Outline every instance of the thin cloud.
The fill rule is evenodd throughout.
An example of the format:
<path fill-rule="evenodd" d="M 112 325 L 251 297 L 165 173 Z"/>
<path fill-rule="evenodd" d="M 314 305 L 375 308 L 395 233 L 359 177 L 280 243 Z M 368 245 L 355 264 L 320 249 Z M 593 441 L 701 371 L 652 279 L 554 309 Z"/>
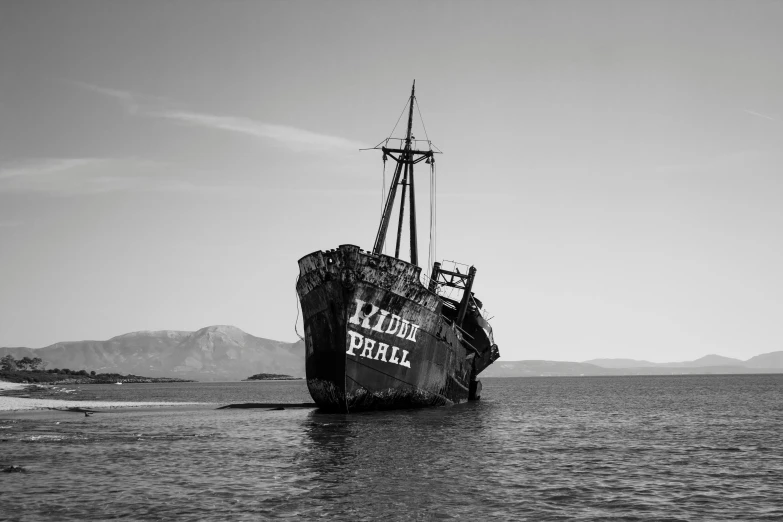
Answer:
<path fill-rule="evenodd" d="M 240 187 L 199 185 L 167 175 L 174 170 L 172 164 L 132 158 L 32 158 L 23 163 L 0 167 L 0 193 L 37 193 L 58 196 L 92 195 L 122 192 L 161 192 L 227 194 L 235 195 L 245 193 L 248 189 Z"/>
<path fill-rule="evenodd" d="M 101 158 L 38 158 L 22 163 L 17 163 L 0 169 L 0 180 L 10 180 L 14 181 L 14 178 L 23 178 L 25 182 L 30 182 L 30 178 L 37 178 L 54 174 L 101 162 Z"/>
<path fill-rule="evenodd" d="M 30 158 L 25 161 L 0 166 L 0 193 L 43 193 L 55 195 L 71 195 L 104 192 L 108 186 L 100 180 L 102 173 L 113 166 L 114 160 L 103 158 Z"/>
<path fill-rule="evenodd" d="M 742 112 L 744 112 L 748 114 L 763 118 L 772 121 L 777 121 L 776 119 L 770 116 L 750 110 L 746 109 Z"/>
<path fill-rule="evenodd" d="M 196 112 L 187 110 L 181 110 L 171 107 L 177 104 L 159 97 L 142 96 L 128 91 L 107 88 L 82 82 L 70 82 L 85 89 L 116 100 L 130 114 L 168 120 L 184 125 L 234 133 L 259 139 L 296 152 L 311 152 L 315 153 L 348 151 L 362 148 L 364 144 L 341 137 L 318 133 L 294 127 L 268 123 L 244 117 Z"/>
<path fill-rule="evenodd" d="M 298 128 L 265 123 L 247 118 L 180 111 L 169 111 L 155 114 L 160 117 L 172 120 L 188 125 L 232 132 L 266 140 L 298 152 L 318 151 L 325 152 L 338 150 L 355 150 L 361 148 L 362 144 L 344 138 L 321 134 Z"/>
<path fill-rule="evenodd" d="M 150 115 L 151 107 L 165 104 L 171 104 L 171 102 L 162 98 L 142 95 L 123 90 L 113 89 L 87 83 L 75 81 L 69 81 L 68 83 L 89 91 L 93 92 L 112 99 L 119 103 L 127 113 L 134 115 Z"/>
<path fill-rule="evenodd" d="M 128 91 L 117 90 L 80 82 L 73 82 L 74 84 L 102 95 L 114 98 L 130 106 L 138 106 L 135 101 L 138 96 Z"/>

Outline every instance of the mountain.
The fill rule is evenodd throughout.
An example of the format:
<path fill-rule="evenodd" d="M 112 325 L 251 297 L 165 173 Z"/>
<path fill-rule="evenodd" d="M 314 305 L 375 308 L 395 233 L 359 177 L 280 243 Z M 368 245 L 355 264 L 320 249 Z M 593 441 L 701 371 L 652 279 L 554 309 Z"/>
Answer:
<path fill-rule="evenodd" d="M 745 362 L 742 360 L 711 354 L 693 361 L 678 362 L 656 363 L 642 360 L 626 359 L 595 359 L 584 362 L 588 364 L 593 364 L 605 368 L 649 368 L 653 367 L 664 368 L 693 367 L 730 366 L 745 366 Z"/>
<path fill-rule="evenodd" d="M 602 367 L 603 368 L 624 368 L 647 367 L 653 367 L 659 364 L 643 360 L 625 359 L 619 358 L 609 359 L 605 358 L 603 359 L 595 359 L 584 361 L 584 364 L 590 364 Z"/>
<path fill-rule="evenodd" d="M 496 362 L 482 373 L 480 377 L 536 377 L 559 376 L 600 376 L 663 375 L 693 375 L 718 374 L 783 373 L 783 368 L 749 368 L 741 366 L 715 366 L 643 367 L 621 368 L 604 368 L 584 363 L 571 363 L 555 361 L 535 361 L 529 360 L 508 362 L 500 361 Z"/>
<path fill-rule="evenodd" d="M 783 351 L 777 351 L 755 356 L 745 362 L 745 365 L 750 368 L 783 368 Z"/>
<path fill-rule="evenodd" d="M 288 343 L 255 337 L 233 326 L 210 326 L 194 332 L 165 330 L 161 331 L 142 331 L 125 334 L 103 341 L 60 342 L 44 348 L 0 348 L 0 357 L 10 354 L 17 359 L 24 357 L 39 357 L 48 363 L 46 368 L 61 368 L 93 370 L 103 372 L 130 373 L 143 376 L 158 377 L 164 376 L 198 380 L 241 380 L 258 373 L 286 374 L 298 377 L 304 377 L 304 342 Z"/>
<path fill-rule="evenodd" d="M 594 359 L 581 363 L 533 360 L 517 361 L 497 361 L 480 375 L 484 377 L 560 376 L 655 375 L 716 374 L 783 373 L 783 350 L 755 356 L 746 361 L 710 354 L 694 361 L 659 363 L 630 359 Z"/>
<path fill-rule="evenodd" d="M 575 376 L 598 375 L 611 375 L 616 374 L 613 370 L 586 363 L 537 360 L 525 360 L 523 361 L 497 361 L 481 373 L 480 377 L 508 377 L 549 376 Z"/>
<path fill-rule="evenodd" d="M 725 357 L 714 354 L 710 354 L 693 361 L 681 363 L 680 364 L 684 366 L 697 367 L 722 366 L 745 366 L 745 362 L 739 359 Z"/>

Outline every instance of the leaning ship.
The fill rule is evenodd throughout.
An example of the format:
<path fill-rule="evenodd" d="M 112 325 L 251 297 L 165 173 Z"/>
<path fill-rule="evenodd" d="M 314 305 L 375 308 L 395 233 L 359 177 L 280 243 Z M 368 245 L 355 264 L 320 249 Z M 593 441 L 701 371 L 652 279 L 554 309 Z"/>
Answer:
<path fill-rule="evenodd" d="M 418 262 L 414 181 L 414 165 L 423 161 L 431 167 L 430 202 L 431 243 L 434 223 L 434 162 L 436 151 L 429 140 L 417 140 L 412 136 L 413 110 L 415 102 L 415 82 L 408 103 L 408 120 L 405 138 L 387 138 L 374 148 L 383 151 L 384 164 L 390 157 L 396 164 L 373 250 L 365 251 L 354 245 L 342 245 L 332 250 L 314 252 L 300 259 L 296 288 L 301 304 L 305 332 L 307 384 L 311 395 L 321 409 L 350 413 L 365 410 L 440 406 L 480 399 L 481 384 L 476 377 L 500 356 L 491 328 L 473 291 L 476 270 L 473 266 L 459 270 L 459 263 L 434 262 L 429 277 L 424 276 Z M 383 254 L 398 188 L 402 186 L 395 256 Z M 400 242 L 406 215 L 409 223 L 410 262 L 400 259 Z M 426 142 L 426 149 L 419 150 L 418 142 Z M 407 215 L 405 210 L 406 196 L 410 204 Z"/>

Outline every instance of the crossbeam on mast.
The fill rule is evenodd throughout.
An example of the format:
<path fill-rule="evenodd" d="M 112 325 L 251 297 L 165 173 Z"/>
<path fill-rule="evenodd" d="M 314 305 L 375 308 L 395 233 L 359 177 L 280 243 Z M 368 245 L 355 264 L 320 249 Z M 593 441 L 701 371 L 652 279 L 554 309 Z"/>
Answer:
<path fill-rule="evenodd" d="M 394 152 L 395 153 L 402 153 L 417 154 L 431 156 L 436 152 L 430 150 L 426 151 L 416 150 L 396 149 L 392 148 L 380 147 L 381 150 L 386 153 Z"/>
<path fill-rule="evenodd" d="M 385 241 L 398 185 L 400 184 L 400 175 L 404 173 L 402 199 L 400 205 L 400 212 L 395 253 L 395 257 L 399 257 L 399 252 L 404 214 L 406 190 L 410 185 L 411 208 L 410 213 L 410 230 L 411 264 L 418 264 L 418 253 L 416 227 L 415 200 L 413 175 L 414 173 L 413 164 L 433 155 L 431 151 L 418 151 L 412 149 L 412 132 L 413 106 L 415 102 L 415 80 L 414 80 L 409 101 L 409 115 L 404 148 L 400 149 L 393 149 L 384 147 L 380 148 L 395 160 L 397 164 L 381 222 L 376 237 L 373 253 L 378 254 L 382 253 L 383 245 Z M 394 157 L 391 152 L 399 154 L 399 158 Z M 414 161 L 414 155 L 421 156 Z"/>

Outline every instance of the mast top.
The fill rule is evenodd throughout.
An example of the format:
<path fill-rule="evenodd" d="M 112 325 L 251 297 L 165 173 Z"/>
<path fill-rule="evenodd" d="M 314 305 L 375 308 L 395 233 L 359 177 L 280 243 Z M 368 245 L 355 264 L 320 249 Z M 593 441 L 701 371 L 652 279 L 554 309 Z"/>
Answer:
<path fill-rule="evenodd" d="M 392 138 L 391 135 L 373 148 L 382 150 L 384 163 L 388 156 L 397 163 L 386 200 L 380 224 L 373 249 L 374 254 L 382 254 L 398 186 L 402 186 L 402 199 L 400 203 L 400 214 L 395 252 L 395 257 L 399 258 L 399 253 L 405 207 L 406 192 L 409 192 L 410 206 L 410 220 L 411 264 L 418 265 L 418 253 L 416 223 L 416 212 L 414 182 L 414 165 L 424 160 L 432 166 L 434 154 L 441 152 L 433 150 L 431 142 L 427 139 L 428 150 L 419 150 L 416 146 L 416 141 L 412 134 L 412 129 L 415 98 L 415 78 L 412 83 L 411 94 L 407 105 L 408 113 L 408 118 L 405 138 Z M 390 148 L 388 142 L 393 139 L 400 141 L 399 148 Z M 396 124 L 391 134 L 398 128 Z"/>

